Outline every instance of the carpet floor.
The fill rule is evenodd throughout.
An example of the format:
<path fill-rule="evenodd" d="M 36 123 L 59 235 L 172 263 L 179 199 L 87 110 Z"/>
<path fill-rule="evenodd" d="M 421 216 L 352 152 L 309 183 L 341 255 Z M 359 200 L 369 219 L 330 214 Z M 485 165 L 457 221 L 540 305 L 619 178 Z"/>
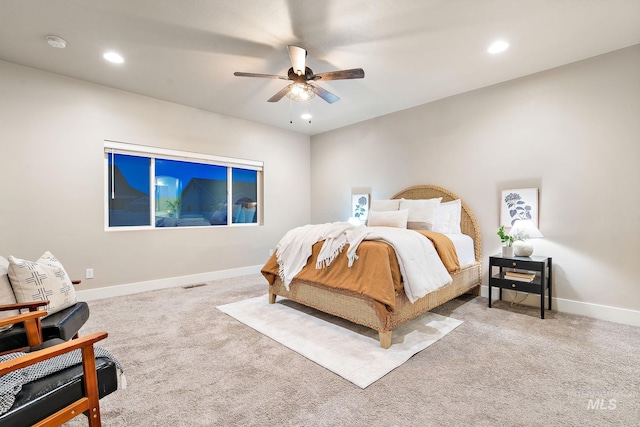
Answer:
<path fill-rule="evenodd" d="M 486 298 L 460 297 L 432 311 L 464 321 L 462 325 L 364 390 L 214 308 L 218 306 L 265 294 L 267 284 L 259 274 L 187 288 L 174 288 L 90 302 L 91 316 L 80 334 L 106 330 L 110 336 L 99 345 L 111 351 L 125 367 L 128 387 L 100 400 L 104 427 L 157 426 L 567 426 L 640 426 L 640 328 L 554 312 L 541 321 L 538 309 L 498 302 L 489 310 Z M 70 427 L 87 425 L 82 416 L 65 424 Z"/>

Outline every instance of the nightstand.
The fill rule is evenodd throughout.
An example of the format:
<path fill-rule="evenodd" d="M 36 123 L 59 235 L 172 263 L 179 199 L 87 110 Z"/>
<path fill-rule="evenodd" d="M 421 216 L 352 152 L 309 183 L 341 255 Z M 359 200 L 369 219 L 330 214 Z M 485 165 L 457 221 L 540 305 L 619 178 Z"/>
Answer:
<path fill-rule="evenodd" d="M 544 315 L 545 309 L 544 305 L 545 293 L 545 288 L 548 289 L 548 310 L 552 309 L 552 258 L 541 256 L 520 257 L 516 256 L 510 257 L 504 257 L 500 255 L 495 255 L 489 257 L 489 280 L 488 284 L 489 292 L 488 291 L 489 300 L 488 305 L 490 309 L 492 305 L 491 295 L 492 291 L 492 287 L 500 287 L 499 298 L 502 299 L 502 290 L 506 289 L 530 293 L 539 294 L 540 298 L 541 318 L 544 319 Z M 529 273 L 533 279 L 523 278 L 517 280 L 512 277 L 508 277 L 510 272 L 520 273 L 524 276 Z"/>

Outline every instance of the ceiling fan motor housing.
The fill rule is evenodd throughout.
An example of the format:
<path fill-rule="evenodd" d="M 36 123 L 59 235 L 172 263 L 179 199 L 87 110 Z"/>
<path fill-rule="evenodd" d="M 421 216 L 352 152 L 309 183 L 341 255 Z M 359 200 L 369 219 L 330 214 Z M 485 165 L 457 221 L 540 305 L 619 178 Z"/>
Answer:
<path fill-rule="evenodd" d="M 312 79 L 313 75 L 314 75 L 312 70 L 308 67 L 305 67 L 305 73 L 301 75 L 298 75 L 294 70 L 292 66 L 288 71 L 288 76 L 290 80 L 297 82 L 305 82 Z"/>

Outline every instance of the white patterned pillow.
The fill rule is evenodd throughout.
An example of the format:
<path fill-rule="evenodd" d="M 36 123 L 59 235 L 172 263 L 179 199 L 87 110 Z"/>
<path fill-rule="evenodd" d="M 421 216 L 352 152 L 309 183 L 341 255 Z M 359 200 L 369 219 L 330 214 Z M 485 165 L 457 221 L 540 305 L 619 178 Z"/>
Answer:
<path fill-rule="evenodd" d="M 47 251 L 35 262 L 27 261 L 10 256 L 8 272 L 11 283 L 17 302 L 24 302 L 49 300 L 49 305 L 43 307 L 49 315 L 55 313 L 75 304 L 77 301 L 73 285 L 67 273 L 58 259 Z"/>
<path fill-rule="evenodd" d="M 8 272 L 9 262 L 4 258 L 0 256 L 0 305 L 11 304 L 16 303 L 16 299 L 11 286 L 8 276 Z M 20 314 L 18 310 L 12 310 L 8 311 L 0 311 L 0 318 L 7 317 Z M 0 331 L 6 330 L 12 327 L 12 325 L 9 325 L 0 327 Z"/>

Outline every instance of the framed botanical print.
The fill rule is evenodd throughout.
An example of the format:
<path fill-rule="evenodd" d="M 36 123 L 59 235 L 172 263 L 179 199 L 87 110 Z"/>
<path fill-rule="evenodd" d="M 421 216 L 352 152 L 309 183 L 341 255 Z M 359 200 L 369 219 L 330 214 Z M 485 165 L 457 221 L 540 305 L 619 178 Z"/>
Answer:
<path fill-rule="evenodd" d="M 524 219 L 531 220 L 536 227 L 538 227 L 538 188 L 529 188 L 527 189 L 514 189 L 502 191 L 502 195 L 500 205 L 500 225 L 507 227 L 512 227 L 517 220 Z"/>
<path fill-rule="evenodd" d="M 351 213 L 352 217 L 358 219 L 363 225 L 367 219 L 369 208 L 369 194 L 352 194 L 352 209 Z"/>

